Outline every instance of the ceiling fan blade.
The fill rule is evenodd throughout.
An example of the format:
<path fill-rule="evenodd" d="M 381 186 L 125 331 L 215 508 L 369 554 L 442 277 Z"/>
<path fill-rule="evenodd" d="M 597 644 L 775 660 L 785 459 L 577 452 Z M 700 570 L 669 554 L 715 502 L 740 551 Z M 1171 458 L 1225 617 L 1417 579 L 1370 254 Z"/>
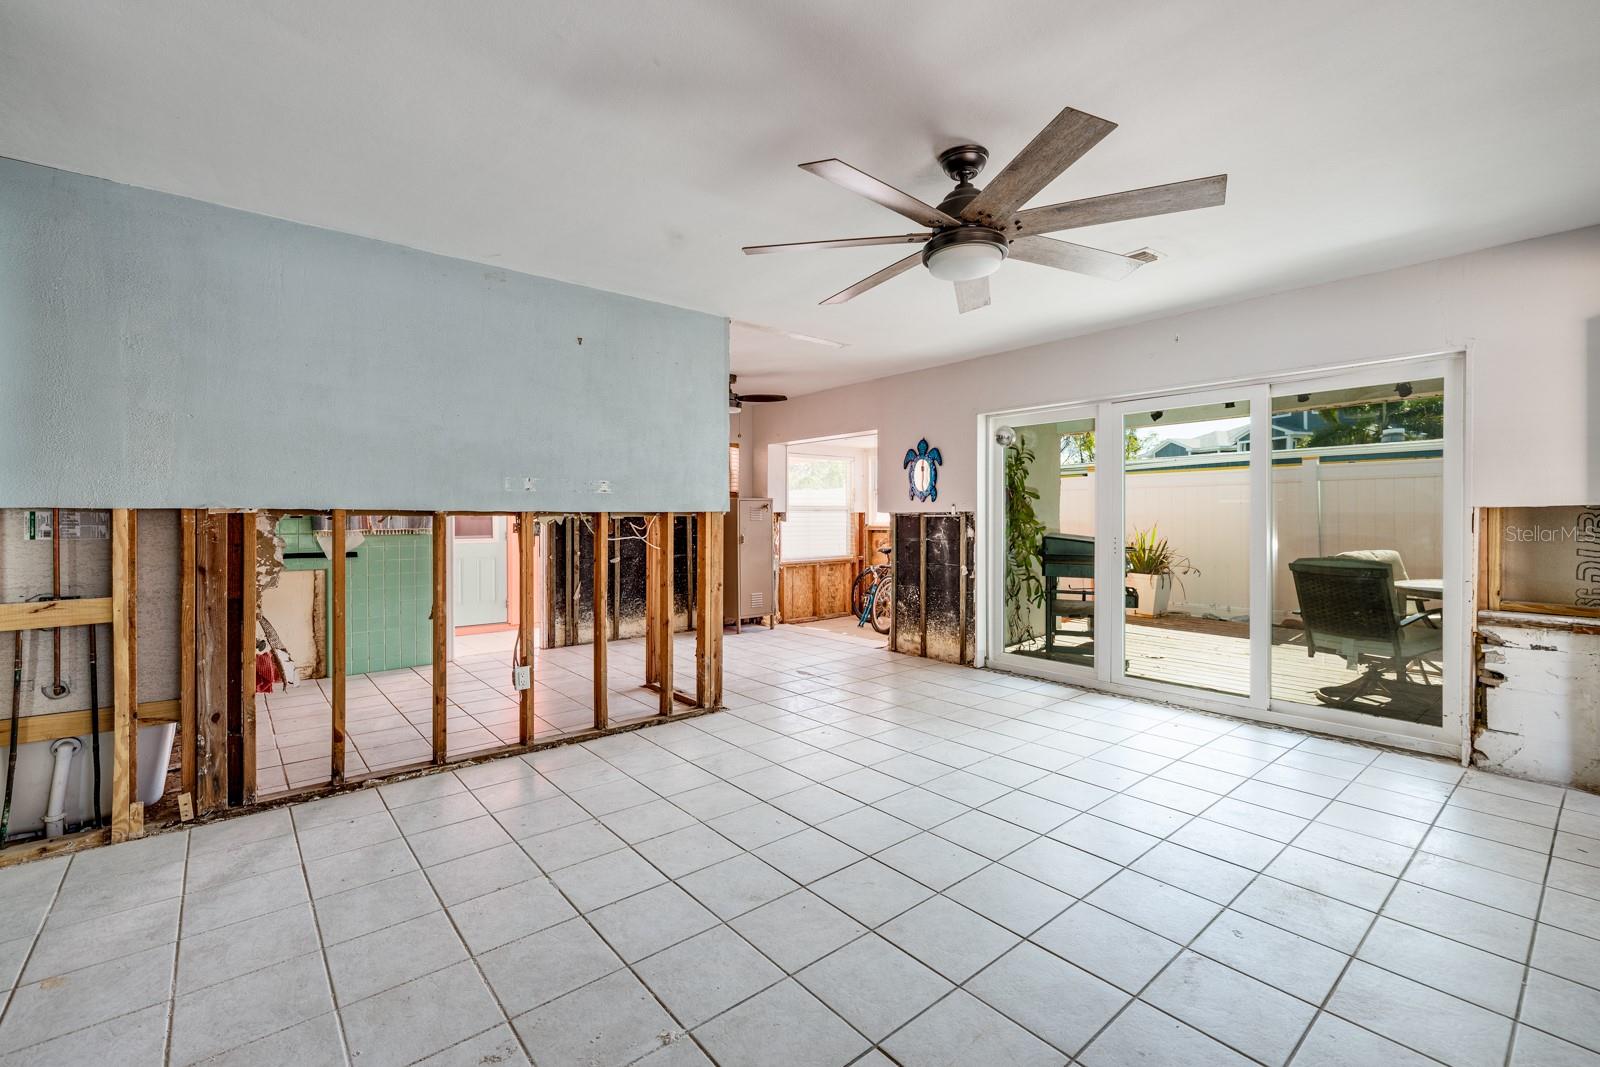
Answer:
<path fill-rule="evenodd" d="M 841 304 L 914 267 L 921 261 L 922 252 L 917 252 L 884 268 L 821 302 L 822 305 Z"/>
<path fill-rule="evenodd" d="M 1145 264 L 1143 260 L 1042 236 L 1025 236 L 1014 240 L 1010 245 L 1009 258 L 1111 280 L 1121 279 Z"/>
<path fill-rule="evenodd" d="M 746 246 L 741 250 L 747 255 L 769 254 L 778 252 L 885 245 L 923 243 L 931 237 L 932 233 L 913 233 L 911 234 L 775 244 L 752 246 Z"/>
<path fill-rule="evenodd" d="M 787 395 L 781 394 L 738 394 L 738 398 L 741 402 L 748 403 L 772 403 L 783 402 L 788 399 Z"/>
<path fill-rule="evenodd" d="M 954 286 L 959 313 L 964 314 L 988 306 L 990 302 L 990 284 L 988 276 L 976 279 L 955 282 Z"/>
<path fill-rule="evenodd" d="M 1039 234 L 1111 222 L 1136 219 L 1221 205 L 1225 202 L 1227 179 L 1226 174 L 1111 194 L 1025 210 L 1018 214 L 1019 234 Z"/>
<path fill-rule="evenodd" d="M 1034 196 L 1116 128 L 1116 124 L 1069 107 L 1064 109 L 1010 161 L 962 211 L 962 218 L 969 222 L 1004 223 Z"/>
<path fill-rule="evenodd" d="M 837 159 L 800 164 L 801 168 L 860 195 L 925 226 L 938 227 L 959 225 L 959 220 Z"/>

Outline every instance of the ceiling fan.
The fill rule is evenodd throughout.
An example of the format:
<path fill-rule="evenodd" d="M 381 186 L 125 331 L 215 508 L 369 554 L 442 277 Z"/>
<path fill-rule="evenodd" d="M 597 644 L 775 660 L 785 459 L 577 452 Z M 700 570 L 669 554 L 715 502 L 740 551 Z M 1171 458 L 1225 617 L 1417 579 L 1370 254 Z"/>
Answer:
<path fill-rule="evenodd" d="M 729 391 L 728 410 L 729 414 L 737 414 L 741 412 L 744 403 L 773 403 L 786 401 L 788 397 L 783 394 L 766 394 L 762 393 L 742 394 L 735 392 L 734 387 L 737 380 L 737 375 L 729 374 Z"/>
<path fill-rule="evenodd" d="M 1116 124 L 1069 107 L 1064 109 L 982 190 L 970 184 L 989 160 L 987 149 L 971 144 L 952 147 L 939 154 L 938 161 L 956 186 L 935 208 L 837 159 L 800 164 L 802 168 L 917 222 L 925 231 L 898 235 L 751 246 L 742 249 L 748 255 L 796 250 L 921 243 L 923 248 L 820 302 L 824 304 L 841 304 L 913 268 L 919 260 L 936 279 L 954 282 L 959 313 L 965 313 L 990 304 L 989 277 L 1009 258 L 1108 279 L 1120 279 L 1156 257 L 1146 252 L 1123 255 L 1042 236 L 1067 229 L 1220 205 L 1225 201 L 1226 174 L 1032 208 L 1023 205 L 1115 129 Z"/>

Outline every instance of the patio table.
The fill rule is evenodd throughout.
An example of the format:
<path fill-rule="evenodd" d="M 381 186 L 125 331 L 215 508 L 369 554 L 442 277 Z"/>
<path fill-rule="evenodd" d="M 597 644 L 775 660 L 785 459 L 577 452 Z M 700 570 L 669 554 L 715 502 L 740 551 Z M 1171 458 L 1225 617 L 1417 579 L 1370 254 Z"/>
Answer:
<path fill-rule="evenodd" d="M 1419 612 L 1426 611 L 1427 601 L 1443 601 L 1443 578 L 1418 578 L 1395 581 L 1394 585 L 1396 590 L 1402 593 L 1408 600 L 1413 601 Z"/>

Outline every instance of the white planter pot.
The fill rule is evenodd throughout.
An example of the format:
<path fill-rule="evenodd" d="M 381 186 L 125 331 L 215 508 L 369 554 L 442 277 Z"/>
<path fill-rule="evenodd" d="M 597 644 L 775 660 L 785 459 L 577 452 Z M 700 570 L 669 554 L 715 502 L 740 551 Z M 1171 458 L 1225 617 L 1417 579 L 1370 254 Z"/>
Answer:
<path fill-rule="evenodd" d="M 1136 573 L 1128 573 L 1126 577 L 1126 584 L 1136 590 L 1138 601 L 1137 607 L 1131 610 L 1134 615 L 1142 617 L 1153 617 L 1163 615 L 1167 612 L 1172 584 L 1172 576 L 1168 574 L 1156 575 Z"/>

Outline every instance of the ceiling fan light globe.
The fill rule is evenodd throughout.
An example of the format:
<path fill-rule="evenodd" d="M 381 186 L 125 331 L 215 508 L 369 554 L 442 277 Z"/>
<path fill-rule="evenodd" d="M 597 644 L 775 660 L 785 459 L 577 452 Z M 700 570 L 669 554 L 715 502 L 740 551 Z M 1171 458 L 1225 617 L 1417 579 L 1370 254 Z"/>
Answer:
<path fill-rule="evenodd" d="M 1005 259 L 1004 251 L 994 245 L 976 244 L 951 245 L 932 254 L 928 259 L 927 268 L 934 277 L 946 281 L 969 281 L 989 276 L 996 272 Z"/>

